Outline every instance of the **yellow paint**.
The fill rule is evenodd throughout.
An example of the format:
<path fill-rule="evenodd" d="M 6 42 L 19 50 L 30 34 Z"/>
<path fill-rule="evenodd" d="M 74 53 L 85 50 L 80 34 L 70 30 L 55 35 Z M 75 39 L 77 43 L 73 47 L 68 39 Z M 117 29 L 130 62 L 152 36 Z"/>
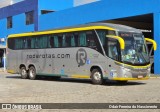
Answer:
<path fill-rule="evenodd" d="M 83 75 L 73 75 L 70 77 L 75 78 L 80 78 L 89 79 L 90 77 L 91 76 Z"/>
<path fill-rule="evenodd" d="M 125 64 L 120 62 L 114 61 L 117 63 L 122 65 L 131 67 L 136 69 L 137 68 L 146 68 L 150 67 L 150 64 L 149 64 L 145 66 L 134 66 L 127 64 Z"/>
<path fill-rule="evenodd" d="M 135 80 L 148 80 L 149 78 L 150 77 L 147 77 L 143 78 L 114 78 L 111 80 L 122 81 Z"/>
<path fill-rule="evenodd" d="M 120 48 L 123 50 L 125 47 L 125 42 L 123 38 L 118 36 L 110 35 L 106 35 L 106 37 L 113 38 L 118 40 L 120 44 Z"/>
<path fill-rule="evenodd" d="M 149 38 L 145 38 L 145 40 L 151 42 L 153 45 L 155 51 L 157 48 L 157 43 L 153 40 Z"/>
<path fill-rule="evenodd" d="M 8 73 L 10 73 L 14 74 L 16 72 L 13 70 L 7 70 Z"/>
<path fill-rule="evenodd" d="M 8 38 L 14 38 L 28 36 L 33 36 L 40 35 L 49 34 L 60 33 L 64 33 L 78 31 L 83 31 L 97 29 L 101 29 L 112 30 L 116 30 L 110 27 L 104 26 L 87 26 L 87 27 L 73 28 L 66 29 L 56 30 L 47 31 L 39 32 L 32 32 L 28 33 L 16 34 L 9 35 Z"/>

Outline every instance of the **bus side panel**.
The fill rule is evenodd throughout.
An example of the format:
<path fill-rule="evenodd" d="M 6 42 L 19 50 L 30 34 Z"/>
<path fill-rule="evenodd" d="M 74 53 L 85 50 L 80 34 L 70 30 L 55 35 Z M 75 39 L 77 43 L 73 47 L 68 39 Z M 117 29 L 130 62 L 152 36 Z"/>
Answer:
<path fill-rule="evenodd" d="M 46 50 L 44 49 L 39 50 L 41 49 L 30 49 L 28 50 L 22 50 L 20 53 L 19 51 L 20 55 L 19 53 L 20 59 L 22 61 L 19 61 L 19 65 L 22 64 L 24 64 L 28 70 L 30 66 L 34 66 L 36 69 L 37 74 L 41 74 L 46 72 L 47 71 L 48 72 L 50 71 L 47 69 L 46 68 L 47 68 L 48 62 L 46 62 L 47 58 L 46 60 Z M 46 70 L 46 71 L 45 72 L 45 68 Z"/>
<path fill-rule="evenodd" d="M 8 61 L 8 69 L 11 69 L 17 72 L 19 71 L 19 69 L 20 65 L 24 64 L 28 70 L 29 65 L 31 65 L 35 66 L 37 74 L 40 75 L 59 75 L 71 77 L 76 78 L 90 78 L 90 71 L 91 67 L 95 66 L 99 66 L 101 69 L 103 73 L 104 77 L 108 77 L 109 72 L 107 62 L 108 64 L 107 58 L 94 49 L 82 47 L 83 48 L 78 47 L 76 48 L 62 48 L 46 49 L 42 49 L 20 50 L 12 51 L 14 50 L 9 50 Z"/>
<path fill-rule="evenodd" d="M 37 54 L 39 55 L 36 57 L 37 62 L 35 63 L 37 67 L 38 71 L 37 70 L 38 74 L 39 75 L 54 75 L 55 71 L 54 73 L 54 66 L 53 59 L 54 61 L 53 51 L 55 50 L 51 49 L 40 49 L 42 50 L 39 49 Z"/>
<path fill-rule="evenodd" d="M 108 79 L 112 79 L 111 80 L 116 77 L 123 77 L 123 74 L 121 70 L 122 69 L 121 66 L 120 66 L 116 64 L 115 65 L 115 60 L 112 59 L 108 57 L 108 63 L 107 63 L 109 75 L 108 74 Z"/>
<path fill-rule="evenodd" d="M 82 47 L 84 48 L 68 48 L 54 49 L 55 54 L 55 58 L 54 63 L 55 67 L 54 67 L 56 75 L 57 74 L 68 75 L 68 77 L 79 78 L 90 78 L 90 70 L 92 66 L 95 66 L 100 65 L 102 69 L 102 72 L 107 69 L 106 68 L 107 58 L 105 57 L 101 54 L 95 50 L 93 49 Z"/>
<path fill-rule="evenodd" d="M 78 66 L 76 59 L 76 56 L 77 48 L 57 48 L 55 49 L 54 49 L 52 53 L 54 56 L 54 60 L 53 62 L 55 66 L 54 67 L 55 73 L 57 74 L 61 74 L 63 76 L 72 77 L 72 75 L 83 74 L 87 75 L 86 74 L 88 73 L 82 73 L 82 70 L 80 73 L 79 70 L 81 70 Z"/>

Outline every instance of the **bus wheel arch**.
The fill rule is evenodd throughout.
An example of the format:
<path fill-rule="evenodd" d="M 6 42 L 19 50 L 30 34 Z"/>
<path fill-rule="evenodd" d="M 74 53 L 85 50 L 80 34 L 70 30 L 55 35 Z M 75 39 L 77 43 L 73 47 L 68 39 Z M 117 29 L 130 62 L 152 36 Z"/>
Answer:
<path fill-rule="evenodd" d="M 19 72 L 20 74 L 22 79 L 27 79 L 28 77 L 28 72 L 25 65 L 23 64 L 22 63 L 19 67 Z"/>
<path fill-rule="evenodd" d="M 36 78 L 36 70 L 35 66 L 31 64 L 31 65 L 28 66 L 28 73 L 29 77 L 31 80 L 35 80 Z"/>
<path fill-rule="evenodd" d="M 104 80 L 103 81 L 103 76 L 102 69 L 98 66 L 92 66 L 90 70 L 91 74 L 90 76 L 91 78 L 92 83 L 96 85 L 100 85 L 103 84 Z"/>

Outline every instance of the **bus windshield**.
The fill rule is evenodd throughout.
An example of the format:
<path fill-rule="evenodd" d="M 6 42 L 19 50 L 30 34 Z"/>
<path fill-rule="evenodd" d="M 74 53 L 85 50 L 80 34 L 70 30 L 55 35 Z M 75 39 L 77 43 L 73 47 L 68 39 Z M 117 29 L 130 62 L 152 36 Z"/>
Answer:
<path fill-rule="evenodd" d="M 121 61 L 128 64 L 140 65 L 144 64 L 148 64 L 149 62 L 148 52 L 144 39 L 143 35 L 139 33 L 122 32 L 121 32 L 119 32 L 119 36 L 123 38 L 125 42 L 125 49 L 121 51 Z"/>

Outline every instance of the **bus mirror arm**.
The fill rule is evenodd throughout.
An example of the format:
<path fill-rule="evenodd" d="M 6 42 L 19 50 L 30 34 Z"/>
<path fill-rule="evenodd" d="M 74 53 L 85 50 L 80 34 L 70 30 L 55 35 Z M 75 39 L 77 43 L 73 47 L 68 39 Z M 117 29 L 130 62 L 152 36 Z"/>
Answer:
<path fill-rule="evenodd" d="M 125 42 L 123 38 L 118 36 L 112 35 L 106 35 L 107 38 L 111 38 L 115 39 L 119 41 L 121 50 L 124 50 L 125 46 Z"/>
<path fill-rule="evenodd" d="M 149 38 L 145 38 L 145 40 L 152 43 L 153 45 L 154 51 L 157 50 L 157 43 L 153 40 Z"/>

